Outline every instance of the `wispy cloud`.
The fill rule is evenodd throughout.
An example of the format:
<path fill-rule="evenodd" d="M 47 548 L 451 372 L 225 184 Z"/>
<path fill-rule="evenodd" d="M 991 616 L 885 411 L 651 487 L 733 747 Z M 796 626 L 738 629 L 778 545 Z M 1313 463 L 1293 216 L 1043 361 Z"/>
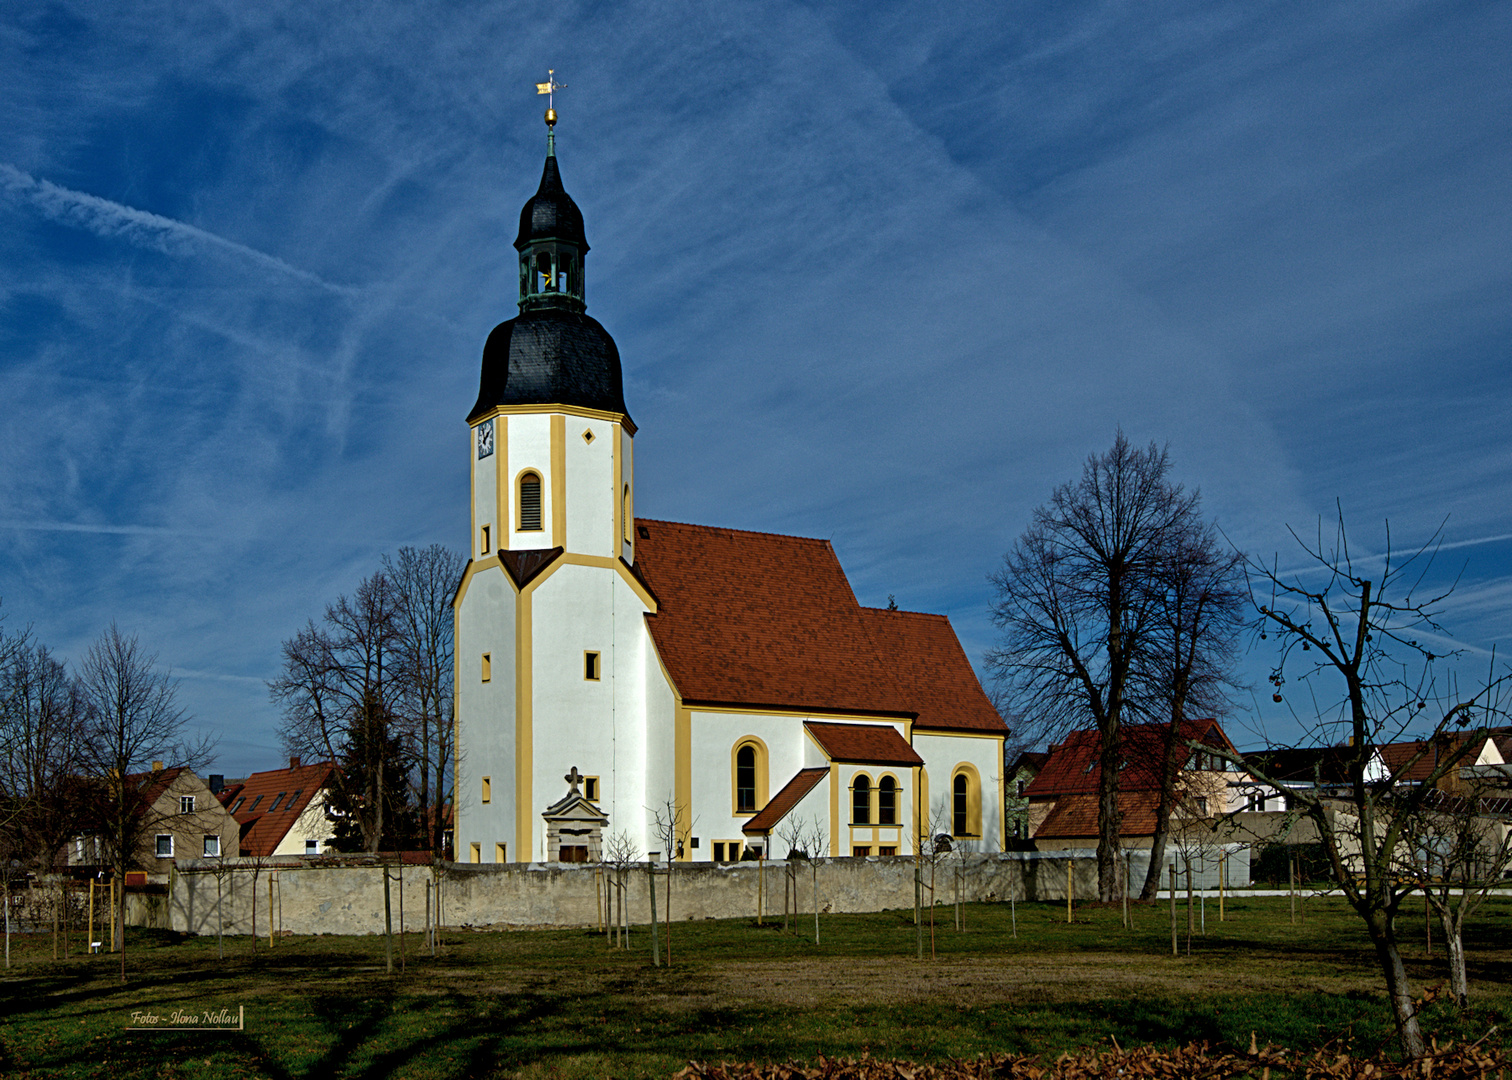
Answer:
<path fill-rule="evenodd" d="M 210 532 L 183 529 L 163 526 L 119 525 L 42 521 L 24 521 L 0 520 L 0 529 L 36 532 L 61 532 L 152 536 L 209 536 Z"/>
<path fill-rule="evenodd" d="M 0 162 L 0 188 L 30 204 L 50 220 L 80 228 L 102 237 L 120 240 L 175 256 L 197 247 L 207 247 L 242 258 L 259 266 L 344 297 L 356 298 L 361 290 L 331 282 L 279 258 L 180 221 L 117 203 L 85 192 L 76 191 L 33 176 L 7 163 Z"/>

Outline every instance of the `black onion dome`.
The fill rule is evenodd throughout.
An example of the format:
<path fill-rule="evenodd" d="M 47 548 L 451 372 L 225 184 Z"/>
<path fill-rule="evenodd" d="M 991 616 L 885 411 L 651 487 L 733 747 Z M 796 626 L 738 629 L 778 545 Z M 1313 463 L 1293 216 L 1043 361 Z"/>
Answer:
<path fill-rule="evenodd" d="M 514 245 L 517 250 L 522 250 L 531 242 L 544 239 L 555 239 L 579 245 L 585 254 L 589 249 L 585 234 L 583 218 L 580 210 L 563 188 L 555 156 L 548 153 L 538 191 L 522 208 L 518 235 Z"/>
<path fill-rule="evenodd" d="M 488 337 L 483 353 L 480 395 L 468 417 L 469 424 L 496 406 L 559 404 L 624 415 L 628 412 L 624 400 L 620 358 L 614 341 L 596 320 L 585 314 L 557 309 L 529 310 L 497 326 Z"/>

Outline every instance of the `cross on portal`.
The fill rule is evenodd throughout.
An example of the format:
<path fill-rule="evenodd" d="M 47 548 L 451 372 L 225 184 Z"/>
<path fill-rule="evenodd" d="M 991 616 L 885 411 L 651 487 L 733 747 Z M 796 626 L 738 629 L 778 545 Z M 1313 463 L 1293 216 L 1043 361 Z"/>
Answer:
<path fill-rule="evenodd" d="M 568 774 L 563 777 L 568 782 L 570 786 L 569 796 L 575 796 L 579 794 L 579 786 L 583 778 L 574 765 Z"/>

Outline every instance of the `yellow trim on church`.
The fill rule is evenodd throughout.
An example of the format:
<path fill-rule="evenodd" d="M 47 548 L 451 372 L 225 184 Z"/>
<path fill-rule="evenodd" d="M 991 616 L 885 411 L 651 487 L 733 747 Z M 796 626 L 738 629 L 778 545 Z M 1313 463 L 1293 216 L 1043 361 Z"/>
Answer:
<path fill-rule="evenodd" d="M 618 413 L 561 403 L 547 403 L 543 404 L 525 404 L 497 405 L 477 418 L 477 422 L 496 416 L 504 415 L 561 414 L 608 421 L 622 426 L 633 436 L 637 430 L 636 426 L 627 414 Z"/>
<path fill-rule="evenodd" d="M 551 505 L 551 536 L 553 545 L 567 548 L 566 488 L 566 440 L 565 415 L 557 413 L 550 416 Z"/>

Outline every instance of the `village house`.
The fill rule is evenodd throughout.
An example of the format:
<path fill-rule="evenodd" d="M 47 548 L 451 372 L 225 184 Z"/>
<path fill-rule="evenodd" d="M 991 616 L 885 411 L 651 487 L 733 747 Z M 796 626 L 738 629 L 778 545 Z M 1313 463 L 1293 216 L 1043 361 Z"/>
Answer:
<path fill-rule="evenodd" d="M 239 827 L 238 853 L 243 856 L 266 857 L 326 855 L 334 838 L 333 824 L 328 809 L 331 777 L 335 767 L 330 761 L 306 765 L 296 755 L 286 768 L 253 773 L 245 779 L 232 781 L 220 792 L 220 800 Z"/>

